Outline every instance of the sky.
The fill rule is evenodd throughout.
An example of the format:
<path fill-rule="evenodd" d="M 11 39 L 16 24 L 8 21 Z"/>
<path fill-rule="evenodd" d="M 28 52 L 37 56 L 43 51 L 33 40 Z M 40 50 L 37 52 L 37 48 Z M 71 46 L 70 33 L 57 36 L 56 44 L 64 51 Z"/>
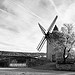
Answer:
<path fill-rule="evenodd" d="M 0 0 L 0 51 L 10 51 L 27 52 L 38 52 L 36 48 L 40 41 L 43 35 L 38 25 L 38 22 L 47 30 L 51 23 L 57 14 L 58 16 L 58 18 L 55 24 L 57 25 L 59 29 L 63 26 L 64 23 L 73 23 L 74 25 L 75 19 L 75 0 Z M 46 52 L 46 43 L 45 45 L 41 51 L 42 52 Z"/>

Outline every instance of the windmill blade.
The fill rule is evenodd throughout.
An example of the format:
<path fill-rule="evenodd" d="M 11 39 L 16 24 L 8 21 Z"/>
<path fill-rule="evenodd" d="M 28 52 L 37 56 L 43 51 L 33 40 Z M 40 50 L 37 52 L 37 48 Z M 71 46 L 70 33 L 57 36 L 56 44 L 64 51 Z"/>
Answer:
<path fill-rule="evenodd" d="M 37 50 L 40 51 L 41 51 L 42 48 L 45 43 L 46 40 L 45 37 L 44 35 L 37 47 Z"/>
<path fill-rule="evenodd" d="M 45 32 L 46 30 L 38 23 L 39 26 L 41 30 L 44 35 L 47 34 Z"/>
<path fill-rule="evenodd" d="M 48 32 L 51 31 L 51 30 L 55 23 L 58 17 L 57 15 L 55 18 L 48 29 Z"/>
<path fill-rule="evenodd" d="M 40 52 L 41 50 L 44 45 L 46 41 L 46 38 L 41 45 L 40 49 L 39 50 Z"/>
<path fill-rule="evenodd" d="M 38 44 L 37 50 L 40 52 L 45 43 L 46 39 L 39 45 Z"/>

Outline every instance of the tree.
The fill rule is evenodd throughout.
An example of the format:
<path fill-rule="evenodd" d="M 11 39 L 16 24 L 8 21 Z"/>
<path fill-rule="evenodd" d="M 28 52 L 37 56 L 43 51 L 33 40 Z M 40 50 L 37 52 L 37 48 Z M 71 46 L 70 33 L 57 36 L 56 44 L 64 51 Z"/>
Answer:
<path fill-rule="evenodd" d="M 61 29 L 62 35 L 63 33 L 61 40 L 60 38 L 58 44 L 60 45 L 59 48 L 63 48 L 62 51 L 63 49 L 63 63 L 65 63 L 67 58 L 68 58 L 71 50 L 75 42 L 75 33 L 73 31 L 73 25 L 71 24 L 64 24 L 64 25 Z M 60 36 L 60 35 L 59 34 L 59 36 Z M 63 38 L 64 38 L 64 39 L 63 40 Z M 62 46 L 63 47 L 61 47 L 61 46 Z"/>

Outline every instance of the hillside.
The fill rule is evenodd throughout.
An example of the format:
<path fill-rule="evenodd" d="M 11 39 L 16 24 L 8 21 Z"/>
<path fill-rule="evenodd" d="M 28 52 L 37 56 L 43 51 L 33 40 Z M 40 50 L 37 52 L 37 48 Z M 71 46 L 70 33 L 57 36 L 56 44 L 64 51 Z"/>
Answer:
<path fill-rule="evenodd" d="M 27 56 L 36 57 L 41 55 L 42 56 L 46 55 L 46 53 L 33 53 L 21 52 L 12 52 L 4 51 L 0 51 L 0 55 L 5 56 Z"/>

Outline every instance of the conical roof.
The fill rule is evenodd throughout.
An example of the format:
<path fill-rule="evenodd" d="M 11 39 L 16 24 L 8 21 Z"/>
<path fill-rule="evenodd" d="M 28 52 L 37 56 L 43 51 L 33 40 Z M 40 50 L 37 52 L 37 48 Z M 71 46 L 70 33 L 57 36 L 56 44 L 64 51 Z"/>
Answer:
<path fill-rule="evenodd" d="M 54 30 L 53 28 L 53 33 L 55 31 L 59 31 L 57 26 L 55 24 Z"/>

